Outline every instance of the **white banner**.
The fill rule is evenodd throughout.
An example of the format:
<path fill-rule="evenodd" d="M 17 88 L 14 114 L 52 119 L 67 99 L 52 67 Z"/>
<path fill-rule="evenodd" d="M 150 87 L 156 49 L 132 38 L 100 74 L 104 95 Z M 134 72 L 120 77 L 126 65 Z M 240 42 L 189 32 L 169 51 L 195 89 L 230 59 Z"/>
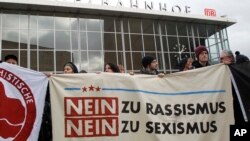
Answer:
<path fill-rule="evenodd" d="M 52 113 L 53 141 L 59 141 L 127 141 L 131 140 L 138 141 L 166 141 L 164 140 L 175 141 L 183 140 L 188 141 L 229 141 L 229 125 L 234 123 L 232 101 L 231 83 L 227 66 L 223 65 L 216 65 L 208 67 L 184 72 L 170 74 L 163 78 L 149 75 L 137 75 L 133 76 L 126 74 L 62 74 L 52 76 L 50 86 L 51 95 Z"/>
<path fill-rule="evenodd" d="M 42 119 L 42 115 L 44 106 L 45 97 L 48 81 L 47 77 L 42 73 L 26 69 L 15 65 L 4 63 L 0 63 L 0 141 L 34 141 L 38 140 L 39 131 Z"/>

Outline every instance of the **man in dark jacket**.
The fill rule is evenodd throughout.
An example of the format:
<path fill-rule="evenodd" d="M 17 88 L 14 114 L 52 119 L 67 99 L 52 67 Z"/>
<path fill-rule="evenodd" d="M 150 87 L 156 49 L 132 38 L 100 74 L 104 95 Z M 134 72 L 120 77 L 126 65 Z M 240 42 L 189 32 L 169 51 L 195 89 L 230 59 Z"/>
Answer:
<path fill-rule="evenodd" d="M 158 67 L 158 63 L 156 59 L 154 57 L 150 56 L 146 56 L 142 59 L 142 63 L 143 69 L 142 67 L 141 72 L 142 74 L 157 75 L 158 73 L 157 69 Z"/>
<path fill-rule="evenodd" d="M 195 54 L 197 58 L 197 60 L 193 62 L 193 67 L 195 68 L 199 68 L 207 66 L 209 66 L 208 59 L 208 51 L 206 47 L 201 45 L 197 47 L 196 47 L 194 51 L 195 51 Z"/>

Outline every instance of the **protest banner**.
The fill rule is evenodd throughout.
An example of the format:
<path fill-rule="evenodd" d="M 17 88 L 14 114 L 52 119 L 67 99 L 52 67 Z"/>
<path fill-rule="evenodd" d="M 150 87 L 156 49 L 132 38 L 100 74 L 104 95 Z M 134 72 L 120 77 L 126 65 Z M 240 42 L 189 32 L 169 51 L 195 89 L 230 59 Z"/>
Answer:
<path fill-rule="evenodd" d="M 133 76 L 126 74 L 103 73 L 99 74 L 63 74 L 51 76 L 50 87 L 52 110 L 53 141 L 89 141 L 93 140 L 100 141 L 126 141 L 130 140 L 143 141 L 161 141 L 165 140 L 176 141 L 182 140 L 189 141 L 229 141 L 229 125 L 234 123 L 232 101 L 232 91 L 228 67 L 224 65 L 220 64 L 199 69 L 171 74 L 163 78 L 150 75 L 135 75 Z"/>
<path fill-rule="evenodd" d="M 34 141 L 38 139 L 39 132 L 42 119 L 43 108 L 44 106 L 44 102 L 48 81 L 47 77 L 42 73 L 34 71 L 14 65 L 6 63 L 0 63 L 0 141 L 6 140 L 19 141 Z"/>

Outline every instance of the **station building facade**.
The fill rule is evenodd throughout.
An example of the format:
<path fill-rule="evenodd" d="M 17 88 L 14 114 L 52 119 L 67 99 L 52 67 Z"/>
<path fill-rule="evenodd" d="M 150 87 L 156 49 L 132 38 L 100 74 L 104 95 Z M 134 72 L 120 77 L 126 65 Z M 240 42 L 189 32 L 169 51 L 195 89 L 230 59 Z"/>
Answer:
<path fill-rule="evenodd" d="M 191 57 L 195 58 L 194 52 L 194 48 L 199 45 L 205 45 L 209 51 L 209 59 L 212 64 L 219 62 L 219 52 L 223 49 L 230 49 L 229 44 L 227 30 L 228 27 L 236 22 L 227 18 L 200 16 L 189 14 L 150 10 L 144 10 L 140 9 L 88 4 L 76 2 L 70 2 L 51 0 L 0 0 L 0 56 L 3 60 L 7 54 L 13 54 L 18 57 L 20 66 L 26 67 L 34 70 L 46 72 L 47 71 L 61 73 L 65 62 L 71 61 L 75 63 L 79 70 L 85 70 L 88 72 L 94 72 L 103 71 L 105 63 L 111 63 L 123 65 L 126 71 L 133 71 L 138 72 L 141 68 L 141 59 L 146 55 L 154 56 L 158 60 L 160 72 L 170 73 L 178 71 L 178 64 L 181 59 L 185 57 Z"/>

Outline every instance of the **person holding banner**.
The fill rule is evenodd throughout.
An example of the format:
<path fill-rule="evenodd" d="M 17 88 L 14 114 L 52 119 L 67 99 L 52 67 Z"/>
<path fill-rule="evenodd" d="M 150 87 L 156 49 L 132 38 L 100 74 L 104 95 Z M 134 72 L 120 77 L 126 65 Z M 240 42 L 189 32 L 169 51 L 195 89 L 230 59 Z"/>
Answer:
<path fill-rule="evenodd" d="M 71 62 L 68 62 L 64 65 L 63 70 L 65 74 L 75 73 L 78 73 L 78 70 L 75 64 Z"/>
<path fill-rule="evenodd" d="M 202 45 L 199 45 L 201 46 L 196 47 L 194 51 L 197 58 L 197 60 L 193 62 L 193 66 L 196 68 L 199 68 L 211 65 L 208 63 L 208 51 L 206 47 Z"/>
<path fill-rule="evenodd" d="M 192 58 L 185 58 L 182 60 L 181 61 L 179 65 L 179 70 L 181 71 L 185 71 L 193 69 L 193 64 L 192 66 L 193 60 Z"/>
<path fill-rule="evenodd" d="M 232 51 L 230 50 L 222 50 L 220 53 L 220 59 L 221 63 L 226 64 L 224 65 L 229 65 L 235 63 L 235 58 Z"/>
<path fill-rule="evenodd" d="M 157 61 L 154 57 L 150 56 L 145 56 L 142 60 L 142 65 L 143 67 L 140 72 L 141 72 L 141 74 L 157 75 L 159 73 L 157 69 L 158 66 L 158 62 Z"/>
<path fill-rule="evenodd" d="M 6 55 L 5 58 L 5 62 L 16 65 L 18 64 L 18 59 L 15 55 L 9 54 L 11 55 Z"/>
<path fill-rule="evenodd" d="M 115 73 L 120 73 L 120 71 L 117 65 L 110 63 L 106 63 L 104 66 L 104 72 Z"/>
<path fill-rule="evenodd" d="M 231 76 L 232 86 L 233 102 L 234 112 L 235 124 L 238 125 L 243 125 L 247 123 L 248 123 L 249 125 L 248 120 L 250 113 L 249 107 L 250 107 L 248 103 L 249 103 L 249 98 L 250 98 L 246 93 L 248 94 L 249 93 L 244 91 L 248 88 L 247 84 L 249 84 L 244 82 L 247 81 L 248 77 L 246 74 L 248 71 L 249 67 L 250 65 L 246 63 L 246 65 L 240 65 L 235 63 L 235 58 L 233 52 L 230 50 L 222 50 L 220 53 L 220 62 L 226 65 L 228 64 L 232 74 Z M 245 69 L 240 69 L 243 68 Z"/>

